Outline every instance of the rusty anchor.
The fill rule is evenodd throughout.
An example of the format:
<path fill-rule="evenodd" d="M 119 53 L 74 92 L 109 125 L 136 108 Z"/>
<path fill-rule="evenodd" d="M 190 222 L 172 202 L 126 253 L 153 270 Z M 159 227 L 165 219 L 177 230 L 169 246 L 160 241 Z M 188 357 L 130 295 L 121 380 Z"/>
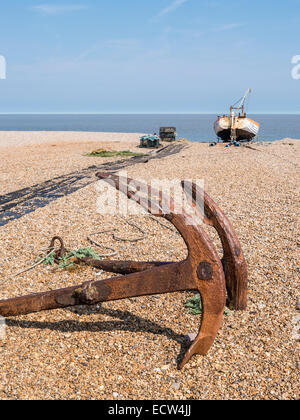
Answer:
<path fill-rule="evenodd" d="M 225 256 L 221 260 L 211 239 L 200 224 L 187 223 L 190 216 L 184 210 L 178 215 L 174 210 L 174 201 L 170 200 L 170 210 L 167 214 L 163 210 L 164 194 L 160 191 L 156 191 L 147 185 L 143 185 L 143 190 L 148 192 L 150 199 L 146 199 L 140 194 L 138 189 L 132 190 L 133 180 L 105 172 L 97 174 L 98 178 L 112 184 L 119 190 L 126 193 L 128 198 L 135 201 L 154 216 L 164 218 L 173 224 L 184 240 L 188 249 L 188 256 L 184 261 L 176 262 L 149 262 L 98 260 L 83 258 L 80 262 L 90 265 L 108 272 L 122 274 L 121 276 L 98 281 L 91 281 L 77 286 L 0 301 L 0 315 L 4 317 L 18 316 L 43 311 L 70 307 L 80 305 L 92 305 L 103 302 L 135 297 L 186 291 L 198 290 L 202 298 L 203 312 L 199 332 L 180 364 L 180 368 L 184 367 L 195 354 L 206 355 L 213 344 L 221 325 L 226 303 L 226 290 L 230 308 L 237 310 L 245 310 L 247 305 L 247 293 L 248 281 L 247 266 L 240 243 L 228 218 L 207 194 L 203 192 L 204 208 L 204 218 L 200 210 L 200 204 L 197 200 L 201 191 L 198 186 L 190 182 L 183 181 L 182 185 L 189 201 L 197 214 L 201 215 L 207 225 L 214 227 L 220 236 Z M 157 200 L 151 200 L 155 195 Z"/>

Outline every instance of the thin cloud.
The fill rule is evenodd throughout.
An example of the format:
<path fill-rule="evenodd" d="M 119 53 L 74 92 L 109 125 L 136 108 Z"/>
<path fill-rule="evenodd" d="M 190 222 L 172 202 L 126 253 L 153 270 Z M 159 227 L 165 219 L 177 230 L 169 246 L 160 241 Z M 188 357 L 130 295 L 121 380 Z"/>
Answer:
<path fill-rule="evenodd" d="M 228 24 L 222 25 L 215 29 L 215 31 L 219 32 L 224 31 L 226 31 L 238 28 L 244 26 L 244 24 L 240 23 L 231 23 L 233 24 Z"/>
<path fill-rule="evenodd" d="M 78 4 L 68 5 L 55 5 L 41 4 L 43 5 L 33 6 L 32 9 L 38 12 L 49 15 L 55 15 L 63 13 L 79 11 L 87 8 L 86 6 Z"/>
<path fill-rule="evenodd" d="M 175 0 L 174 2 L 167 7 L 161 10 L 156 17 L 157 18 L 162 17 L 174 11 L 180 7 L 189 0 Z"/>
<path fill-rule="evenodd" d="M 111 53 L 116 53 L 125 52 L 127 54 L 138 49 L 139 47 L 139 40 L 133 39 L 110 39 L 112 40 L 107 40 L 99 42 L 100 43 L 95 44 L 81 53 L 75 60 L 78 61 L 84 59 L 93 54 L 99 55 L 100 54 L 104 54 L 104 51 L 107 50 Z"/>

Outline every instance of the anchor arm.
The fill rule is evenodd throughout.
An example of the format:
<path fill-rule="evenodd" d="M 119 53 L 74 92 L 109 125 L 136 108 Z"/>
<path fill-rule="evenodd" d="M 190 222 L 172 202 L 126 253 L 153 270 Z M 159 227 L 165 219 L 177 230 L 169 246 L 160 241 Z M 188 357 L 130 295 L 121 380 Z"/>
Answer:
<path fill-rule="evenodd" d="M 128 178 L 125 179 L 112 174 L 102 173 L 98 173 L 97 176 L 104 181 L 113 182 L 118 190 L 122 184 L 122 192 L 139 203 L 149 212 L 153 214 L 153 195 L 160 198 L 160 206 L 156 210 L 156 215 L 164 218 L 171 222 L 181 234 L 188 248 L 189 255 L 186 261 L 187 265 L 186 275 L 192 277 L 201 295 L 203 306 L 203 315 L 198 335 L 191 347 L 185 356 L 180 366 L 182 368 L 191 359 L 194 354 L 206 355 L 212 345 L 221 326 L 225 307 L 226 296 L 225 279 L 222 264 L 213 243 L 207 234 L 201 226 L 190 223 L 190 218 L 184 210 L 179 214 L 173 214 L 174 203 L 171 199 L 168 206 L 166 206 L 162 192 L 151 189 L 148 185 L 141 185 L 143 191 L 147 191 L 151 200 L 142 200 L 137 191 L 132 192 L 129 187 L 132 180 Z M 162 204 L 166 207 L 169 207 L 170 214 L 164 214 L 161 210 Z"/>
<path fill-rule="evenodd" d="M 200 213 L 201 203 L 197 202 L 197 198 L 204 197 L 204 215 L 202 215 L 205 224 L 214 227 L 217 231 L 221 241 L 224 253 L 224 256 L 222 261 L 224 269 L 228 296 L 231 307 L 236 310 L 245 310 L 247 307 L 248 281 L 248 272 L 247 265 L 242 248 L 234 229 L 229 219 L 209 195 L 194 183 L 187 181 L 183 181 L 182 185 L 189 200 L 191 200 L 196 211 Z"/>

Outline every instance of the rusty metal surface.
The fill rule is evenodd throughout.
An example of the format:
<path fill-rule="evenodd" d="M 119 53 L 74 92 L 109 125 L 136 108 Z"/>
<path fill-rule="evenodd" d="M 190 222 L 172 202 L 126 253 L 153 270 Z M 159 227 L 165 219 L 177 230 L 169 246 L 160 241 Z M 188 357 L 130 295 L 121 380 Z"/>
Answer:
<path fill-rule="evenodd" d="M 55 236 L 51 241 L 49 249 L 49 253 L 50 252 L 55 249 L 55 243 L 58 242 L 60 243 L 60 248 L 55 251 L 55 258 L 56 262 L 59 262 L 59 259 L 64 257 L 66 255 L 67 251 L 64 245 L 64 242 L 62 238 L 58 236 Z"/>
<path fill-rule="evenodd" d="M 12 299 L 0 301 L 0 315 L 6 317 L 25 315 L 31 313 L 80 305 L 91 305 L 101 302 L 110 301 L 134 297 L 192 290 L 197 290 L 201 293 L 203 308 L 203 316 L 197 337 L 181 362 L 180 369 L 196 354 L 206 355 L 213 344 L 222 322 L 226 298 L 226 284 L 223 266 L 213 243 L 204 229 L 199 225 L 192 225 L 188 223 L 189 216 L 184 211 L 180 214 L 173 213 L 174 203 L 170 201 L 170 214 L 164 214 L 162 210 L 162 204 L 164 197 L 161 191 L 155 191 L 145 184 L 142 189 L 152 195 L 146 200 L 138 190 L 134 191 L 134 180 L 120 177 L 110 173 L 97 173 L 98 178 L 114 184 L 116 188 L 127 194 L 128 198 L 134 200 L 152 214 L 164 218 L 172 223 L 182 236 L 188 248 L 188 256 L 185 261 L 177 262 L 99 261 L 88 258 L 81 259 L 77 263 L 84 263 L 109 272 L 120 273 L 124 276 L 97 281 L 88 282 L 78 286 Z M 244 281 L 243 272 L 236 267 L 237 262 L 244 262 L 241 247 L 230 226 L 212 201 L 205 195 L 206 222 L 212 224 L 218 231 L 221 236 L 225 254 L 224 266 L 232 298 L 236 295 L 243 297 L 239 300 L 245 304 Z M 52 246 L 55 240 L 59 240 L 61 244 L 60 253 L 65 252 L 63 241 L 59 238 L 54 238 Z M 190 185 L 190 197 L 192 200 L 195 186 Z M 154 205 L 151 199 L 154 195 L 157 199 Z M 235 248 L 235 255 L 231 254 Z"/>
<path fill-rule="evenodd" d="M 206 224 L 215 228 L 220 238 L 224 253 L 222 263 L 224 268 L 229 304 L 232 310 L 245 310 L 247 307 L 248 281 L 248 272 L 247 265 L 241 245 L 229 219 L 206 192 L 201 191 L 200 187 L 187 181 L 182 183 L 189 199 L 191 199 L 195 208 L 199 207 L 196 202 L 196 197 L 204 197 L 204 210 L 205 216 L 203 220 Z"/>
<path fill-rule="evenodd" d="M 125 275 L 148 270 L 149 269 L 169 264 L 172 262 L 146 262 L 126 261 L 104 260 L 97 260 L 90 258 L 83 258 L 78 261 L 78 263 L 82 263 L 107 272 L 112 273 L 121 274 Z"/>
<path fill-rule="evenodd" d="M 197 289 L 192 279 L 183 275 L 186 269 L 186 263 L 173 263 L 142 272 L 135 273 L 125 276 L 96 281 L 87 282 L 77 286 L 11 299 L 0 302 L 0 312 L 1 316 L 6 317 L 25 315 L 32 313 L 80 305 L 92 305 L 101 302 L 117 300 L 134 297 Z"/>

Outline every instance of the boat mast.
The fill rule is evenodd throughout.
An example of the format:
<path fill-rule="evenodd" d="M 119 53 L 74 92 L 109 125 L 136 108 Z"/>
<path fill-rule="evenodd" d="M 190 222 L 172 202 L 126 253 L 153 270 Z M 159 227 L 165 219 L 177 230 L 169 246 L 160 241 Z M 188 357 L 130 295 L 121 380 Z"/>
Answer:
<path fill-rule="evenodd" d="M 242 99 L 241 99 L 239 104 L 236 108 L 235 106 L 238 102 L 231 107 L 232 110 L 242 110 L 242 116 L 244 116 L 244 108 L 245 102 L 248 96 L 252 91 L 250 87 L 246 92 Z"/>
<path fill-rule="evenodd" d="M 252 91 L 250 87 L 246 92 L 242 99 L 234 104 L 233 106 L 230 107 L 231 127 L 231 142 L 235 142 L 237 137 L 236 134 L 236 123 L 238 118 L 237 117 L 237 111 L 241 110 L 242 111 L 241 116 L 244 117 L 245 115 L 245 109 L 244 105 L 246 100 L 248 96 Z M 237 104 L 238 104 L 238 106 L 234 106 Z"/>

